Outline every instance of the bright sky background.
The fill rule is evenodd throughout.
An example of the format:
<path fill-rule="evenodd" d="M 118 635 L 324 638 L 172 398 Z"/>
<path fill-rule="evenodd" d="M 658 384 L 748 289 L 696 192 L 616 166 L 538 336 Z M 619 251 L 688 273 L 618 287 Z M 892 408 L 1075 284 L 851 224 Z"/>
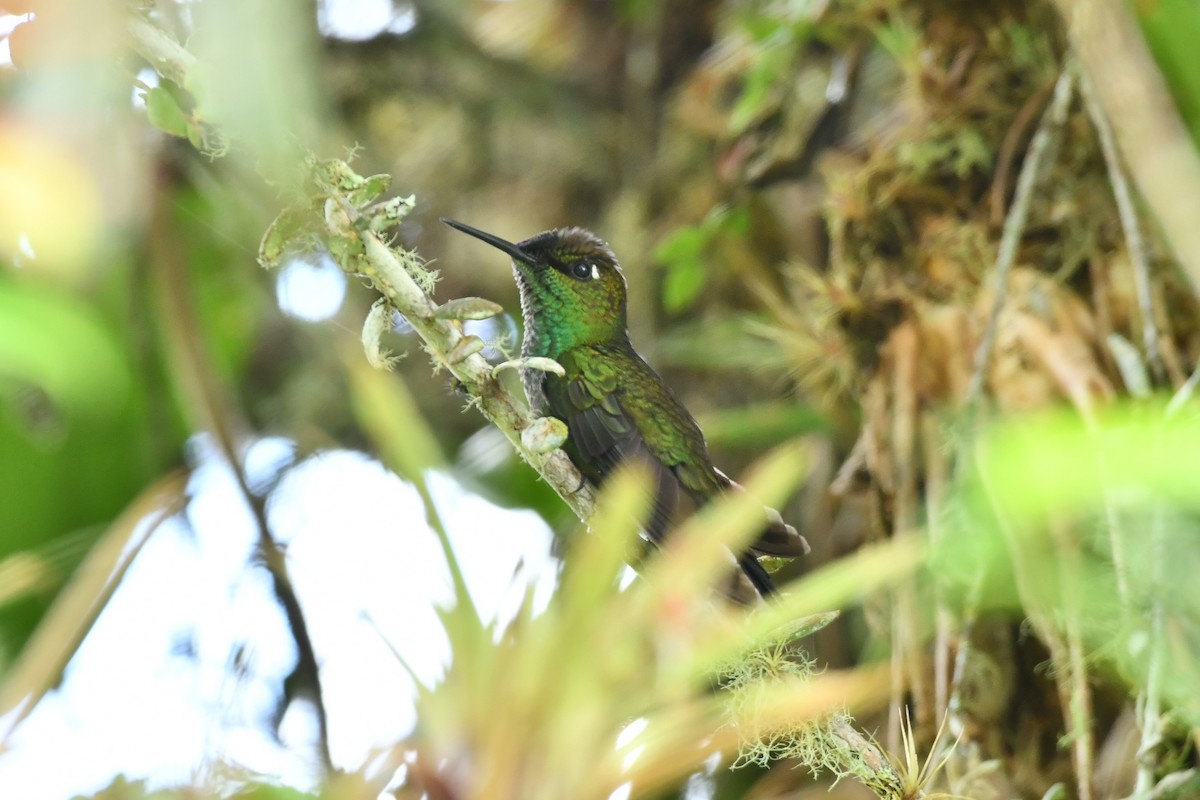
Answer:
<path fill-rule="evenodd" d="M 171 520 L 152 535 L 68 668 L 62 685 L 47 696 L 13 736 L 11 751 L 0 758 L 0 798 L 59 800 L 99 790 L 120 774 L 158 786 L 193 783 L 206 763 L 219 760 L 301 787 L 314 782 L 315 718 L 305 704 L 294 703 L 279 727 L 282 743 L 269 736 L 278 692 L 295 659 L 294 646 L 265 568 L 252 564 L 255 526 L 230 473 L 201 434 L 192 440 L 195 466 L 186 521 Z M 317 653 L 328 713 L 332 756 L 337 767 L 355 769 L 408 733 L 414 721 L 412 680 L 393 652 L 393 648 L 423 683 L 435 681 L 449 657 L 447 641 L 433 609 L 451 597 L 448 571 L 416 490 L 361 452 L 334 451 L 319 454 L 290 469 L 268 507 L 272 532 L 282 543 Z M 552 590 L 556 564 L 550 553 L 551 532 L 534 512 L 504 510 L 465 490 L 448 475 L 433 473 L 428 480 L 473 597 L 486 618 L 508 618 L 529 583 L 537 581 L 543 602 Z M 294 261 L 279 272 L 277 298 L 291 316 L 318 324 L 335 314 L 345 298 L 346 278 L 330 261 Z M 409 30 L 416 22 L 413 10 L 386 0 L 324 0 L 317 19 L 324 34 L 352 40 Z M 264 485 L 294 458 L 290 441 L 264 439 L 250 445 L 245 460 L 253 484 Z M 0 15 L 0 36 L 22 19 Z M 0 66 L 9 62 L 7 43 L 0 40 Z"/>
<path fill-rule="evenodd" d="M 305 705 L 295 703 L 281 725 L 282 745 L 268 737 L 277 690 L 294 663 L 294 646 L 264 568 L 249 565 L 256 531 L 229 469 L 212 458 L 200 437 L 201 464 L 191 481 L 190 528 L 174 520 L 155 531 L 74 659 L 60 689 L 48 695 L 15 735 L 13 750 L 0 759 L 0 797 L 55 800 L 103 788 L 119 773 L 165 785 L 191 782 L 204 760 L 217 758 L 301 787 L 312 782 L 314 719 Z M 434 682 L 450 654 L 433 606 L 451 597 L 448 571 L 416 490 L 374 461 L 350 450 L 317 454 L 289 472 L 274 496 L 268 511 L 273 532 L 287 547 L 288 562 L 318 656 L 329 719 L 331 752 L 338 767 L 353 769 L 409 731 L 414 720 L 411 679 L 389 648 L 394 648 L 423 682 Z M 474 599 L 486 617 L 509 616 L 527 582 L 540 579 L 540 596 L 547 597 L 555 579 L 549 530 L 534 512 L 503 510 L 466 491 L 448 476 L 432 473 L 429 481 Z M 247 455 L 253 481 L 266 479 L 292 455 L 285 439 L 259 441 Z M 246 667 L 240 678 L 230 665 L 233 658 Z"/>

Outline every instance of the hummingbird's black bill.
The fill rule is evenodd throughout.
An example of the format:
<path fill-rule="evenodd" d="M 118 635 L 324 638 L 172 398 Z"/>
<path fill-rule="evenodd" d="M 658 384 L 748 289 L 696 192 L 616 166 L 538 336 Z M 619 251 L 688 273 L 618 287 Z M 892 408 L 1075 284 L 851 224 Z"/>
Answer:
<path fill-rule="evenodd" d="M 448 218 L 441 218 L 441 221 L 449 226 L 489 244 L 514 258 L 526 262 L 530 260 L 529 256 L 522 251 L 517 245 L 508 241 L 465 224 Z"/>

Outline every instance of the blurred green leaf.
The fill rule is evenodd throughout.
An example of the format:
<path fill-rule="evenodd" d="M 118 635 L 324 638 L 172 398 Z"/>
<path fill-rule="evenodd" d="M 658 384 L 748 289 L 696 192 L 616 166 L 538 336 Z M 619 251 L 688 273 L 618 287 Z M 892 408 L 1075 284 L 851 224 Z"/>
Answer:
<path fill-rule="evenodd" d="M 709 237 L 707 230 L 703 227 L 698 225 L 682 227 L 672 232 L 655 248 L 654 255 L 655 260 L 669 265 L 679 261 L 700 260 Z"/>
<path fill-rule="evenodd" d="M 902 16 L 897 14 L 889 16 L 889 21 L 875 28 L 876 39 L 879 43 L 897 62 L 904 63 L 911 58 L 915 57 L 920 48 L 922 37 L 921 32 Z"/>
<path fill-rule="evenodd" d="M 349 374 L 354 409 L 360 423 L 370 436 L 388 465 L 410 480 L 421 480 L 420 473 L 427 469 L 445 465 L 445 459 L 438 442 L 406 384 L 397 375 L 369 367 L 357 354 L 347 354 L 345 361 Z"/>
<path fill-rule="evenodd" d="M 980 460 L 996 503 L 1012 515 L 1039 522 L 1062 512 L 1093 510 L 1116 495 L 1125 507 L 1155 508 L 1164 501 L 1179 507 L 1200 507 L 1200 494 L 1196 494 L 1194 476 L 1200 473 L 1200 426 L 1195 419 L 1185 417 L 1170 421 L 1141 408 L 1123 407 L 1104 414 L 1094 430 L 1074 414 L 1051 414 L 1000 425 L 988 435 Z"/>
<path fill-rule="evenodd" d="M 777 16 L 762 13 L 751 10 L 747 10 L 736 16 L 738 24 L 756 43 L 761 43 L 778 34 L 785 28 L 786 22 Z"/>
<path fill-rule="evenodd" d="M 707 280 L 707 270 L 704 264 L 697 260 L 680 260 L 673 263 L 668 269 L 663 285 L 663 305 L 668 312 L 677 313 L 688 308 L 699 295 Z"/>
<path fill-rule="evenodd" d="M 825 425 L 823 417 L 812 408 L 792 401 L 780 401 L 754 404 L 726 410 L 712 411 L 696 416 L 710 446 L 725 448 L 740 448 L 757 451 L 795 437 L 823 429 Z"/>
<path fill-rule="evenodd" d="M 129 392 L 132 378 L 112 331 L 96 312 L 65 293 L 53 291 L 31 283 L 0 279 L 0 378 L 35 385 L 75 414 L 103 416 L 119 405 Z"/>
<path fill-rule="evenodd" d="M 771 21 L 760 19 L 750 23 L 750 32 L 757 40 L 753 61 L 745 77 L 742 89 L 730 113 L 728 125 L 731 133 L 739 134 L 756 124 L 768 113 L 778 106 L 779 98 L 787 89 L 793 79 L 789 68 L 796 53 L 807 42 L 808 26 L 798 28 L 782 23 L 775 25 Z"/>
<path fill-rule="evenodd" d="M 219 125 L 224 134 L 239 144 L 233 153 L 272 181 L 284 186 L 294 186 L 303 178 L 303 152 L 316 149 L 318 103 L 315 49 L 319 42 L 307 18 L 307 6 L 279 0 L 246 3 L 235 0 L 214 0 L 193 7 L 194 31 L 188 45 L 199 61 L 189 75 L 187 87 L 196 99 L 196 115 L 205 122 Z"/>
<path fill-rule="evenodd" d="M 714 207 L 699 223 L 680 228 L 670 234 L 655 248 L 654 259 L 667 267 L 662 289 L 664 308 L 673 314 L 686 309 L 697 299 L 707 282 L 712 265 L 708 254 L 714 250 L 716 240 L 721 236 L 745 237 L 749 233 L 750 213 L 747 207 L 720 204 Z"/>
<path fill-rule="evenodd" d="M 231 796 L 237 800 L 315 800 L 319 797 L 327 797 L 325 793 L 318 795 L 295 788 L 286 786 L 262 783 L 257 783 L 241 789 Z M 336 797 L 336 794 L 331 794 L 330 797 Z"/>
<path fill-rule="evenodd" d="M 208 191 L 183 190 L 177 193 L 172 200 L 176 229 L 186 247 L 189 283 L 202 336 L 223 377 L 234 384 L 245 380 L 247 366 L 259 345 L 260 333 L 280 314 L 274 298 L 272 280 L 256 270 L 247 270 L 245 266 L 253 260 L 263 232 L 269 221 L 258 217 L 229 186 L 211 186 Z"/>
<path fill-rule="evenodd" d="M 1157 0 L 1153 2 L 1135 2 L 1131 4 L 1136 12 L 1148 44 L 1169 86 L 1179 111 L 1195 142 L 1200 146 L 1200 39 L 1200 4 L 1192 0 Z"/>
<path fill-rule="evenodd" d="M 700 323 L 679 325 L 664 334 L 657 342 L 657 352 L 660 362 L 674 366 L 710 371 L 750 371 L 769 370 L 784 374 L 793 366 L 787 356 L 778 345 L 750 332 L 751 317 L 724 317 Z"/>
<path fill-rule="evenodd" d="M 189 123 L 188 118 L 172 94 L 161 85 L 150 89 L 144 93 L 147 117 L 151 124 L 168 134 L 182 138 L 188 137 Z"/>
<path fill-rule="evenodd" d="M 749 235 L 751 218 L 750 209 L 743 204 L 723 208 L 721 213 L 714 220 L 719 231 L 723 233 L 737 237 L 745 237 Z"/>
<path fill-rule="evenodd" d="M 1193 724 L 1200 721 L 1200 675 L 1194 667 L 1200 657 L 1200 599 L 1193 588 L 1200 565 L 1198 542 L 1200 497 L 1195 490 L 1195 476 L 1200 468 L 1200 418 L 1192 410 L 1167 421 L 1162 405 L 1146 404 L 1110 409 L 1089 422 L 1066 412 L 1002 423 L 987 433 L 974 458 L 975 473 L 951 508 L 935 552 L 934 569 L 944 584 L 979 581 L 971 590 L 984 606 L 1011 605 L 1045 626 L 1074 625 L 1098 661 L 1117 665 L 1127 679 L 1146 685 L 1151 652 L 1157 651 L 1164 678 L 1160 689 L 1172 702 L 1175 712 Z M 1154 641 L 1149 608 L 1170 619 L 1170 644 Z"/>
<path fill-rule="evenodd" d="M 87 300 L 43 283 L 0 276 L 0 530 L 0 558 L 8 575 L 23 585 L 7 596 L 0 617 L 0 662 L 11 657 L 33 631 L 59 590 L 105 527 L 139 490 L 165 468 L 164 461 L 177 459 L 183 433 L 167 406 L 151 411 L 151 402 L 167 400 L 155 359 L 134 357 L 130 341 L 146 334 L 144 314 L 129 303 L 129 266 L 116 262 L 106 264 Z"/>
<path fill-rule="evenodd" d="M 735 134 L 743 132 L 757 120 L 767 106 L 777 75 L 780 71 L 775 59 L 769 59 L 763 56 L 747 76 L 744 86 L 729 120 L 729 129 Z"/>

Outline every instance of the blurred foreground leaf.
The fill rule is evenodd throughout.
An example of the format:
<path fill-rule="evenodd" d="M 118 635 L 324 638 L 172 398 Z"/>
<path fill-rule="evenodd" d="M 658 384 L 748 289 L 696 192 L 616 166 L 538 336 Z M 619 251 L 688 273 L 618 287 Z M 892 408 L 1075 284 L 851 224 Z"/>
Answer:
<path fill-rule="evenodd" d="M 1190 0 L 1156 0 L 1156 2 L 1136 2 L 1132 4 L 1152 53 L 1168 84 L 1179 111 L 1196 144 L 1200 147 L 1200 50 L 1196 45 L 1200 38 L 1200 5 Z"/>
<path fill-rule="evenodd" d="M 105 415 L 122 402 L 129 390 L 132 377 L 110 329 L 94 311 L 64 292 L 52 292 L 28 282 L 0 279 L 0 379 L 34 385 L 47 393 L 53 401 L 68 407 L 73 414 Z"/>
<path fill-rule="evenodd" d="M 1114 408 L 1090 425 L 1072 414 L 1054 414 L 1002 424 L 991 431 L 976 451 L 976 477 L 963 493 L 962 513 L 934 555 L 938 573 L 951 583 L 977 576 L 989 587 L 982 600 L 987 605 L 1019 604 L 1027 616 L 1043 625 L 1043 636 L 1058 630 L 1075 630 L 1098 660 L 1118 669 L 1123 678 L 1145 688 L 1152 670 L 1163 669 L 1162 692 L 1191 725 L 1200 721 L 1200 595 L 1193 590 L 1200 565 L 1200 498 L 1194 483 L 1200 467 L 1200 417 L 1191 412 L 1168 419 L 1159 405 Z"/>
<path fill-rule="evenodd" d="M 87 557 L 67 587 L 58 597 L 0 685 L 0 718 L 9 717 L 9 726 L 0 739 L 0 753 L 4 750 L 9 735 L 61 676 L 67 664 L 119 584 L 125 572 L 147 539 L 167 517 L 182 508 L 187 476 L 177 473 L 167 476 L 144 491 L 113 524 Z"/>
<path fill-rule="evenodd" d="M 671 535 L 665 548 L 642 559 L 642 577 L 625 586 L 625 565 L 641 553 L 638 522 L 648 510 L 646 479 L 633 465 L 613 475 L 601 494 L 588 533 L 578 533 L 570 543 L 559 590 L 543 610 L 528 595 L 514 623 L 505 630 L 479 624 L 470 608 L 446 610 L 453 664 L 438 685 L 424 689 L 418 703 L 419 728 L 403 747 L 415 750 L 412 778 L 432 796 L 549 798 L 605 796 L 629 783 L 634 797 L 652 796 L 697 769 L 718 752 L 731 761 L 741 747 L 761 748 L 760 737 L 780 742 L 787 731 L 804 731 L 811 767 L 827 766 L 847 775 L 846 761 L 821 721 L 831 711 L 879 704 L 889 691 L 885 673 L 869 670 L 813 676 L 807 658 L 793 649 L 796 632 L 822 626 L 831 616 L 806 617 L 799 609 L 834 606 L 913 571 L 920 554 L 907 543 L 864 553 L 788 588 L 778 600 L 750 613 L 728 606 L 713 589 L 722 570 L 731 568 L 726 548 L 739 548 L 761 522 L 762 505 L 798 481 L 804 462 L 797 448 L 782 448 L 746 481 L 747 493 L 733 493 Z M 715 690 L 724 675 L 740 675 L 735 694 Z M 776 751 L 769 743 L 757 759 Z"/>

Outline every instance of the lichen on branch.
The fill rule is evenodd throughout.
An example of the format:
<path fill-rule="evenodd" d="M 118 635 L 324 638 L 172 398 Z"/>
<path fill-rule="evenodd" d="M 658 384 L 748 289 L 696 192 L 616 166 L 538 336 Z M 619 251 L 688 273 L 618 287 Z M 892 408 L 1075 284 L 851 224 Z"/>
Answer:
<path fill-rule="evenodd" d="M 283 210 L 265 234 L 258 257 L 264 267 L 277 266 L 289 253 L 324 248 L 347 274 L 365 278 L 382 296 L 383 305 L 377 304 L 372 314 L 377 323 L 393 310 L 402 314 L 420 338 L 436 368 L 448 370 L 481 413 L 505 434 L 519 454 L 547 481 L 582 520 L 590 518 L 595 497 L 565 453 L 556 447 L 548 450 L 525 434 L 536 421 L 526 402 L 499 381 L 493 367 L 480 354 L 482 342 L 463 332 L 462 320 L 491 317 L 502 309 L 483 298 L 454 298 L 440 304 L 432 297 L 436 275 L 415 252 L 390 243 L 386 234 L 414 208 L 414 197 L 377 200 L 389 189 L 389 175 L 360 176 L 343 160 L 310 158 L 307 167 L 311 192 Z M 376 324 L 364 327 L 364 345 L 371 364 L 382 366 L 387 360 L 378 341 L 388 326 Z"/>

